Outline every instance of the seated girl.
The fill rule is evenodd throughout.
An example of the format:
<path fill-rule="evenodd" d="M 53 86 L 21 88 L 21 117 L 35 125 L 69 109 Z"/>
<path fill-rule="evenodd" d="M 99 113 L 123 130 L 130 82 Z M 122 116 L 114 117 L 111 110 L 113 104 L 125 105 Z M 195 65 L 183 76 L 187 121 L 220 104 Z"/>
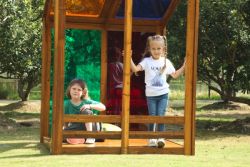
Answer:
<path fill-rule="evenodd" d="M 88 91 L 86 83 L 83 80 L 79 79 L 75 79 L 70 82 L 68 87 L 66 91 L 66 95 L 70 99 L 65 101 L 64 106 L 64 113 L 67 114 L 78 114 L 93 115 L 93 109 L 99 111 L 103 111 L 107 108 L 101 103 L 90 99 L 88 95 Z M 93 131 L 93 122 L 79 123 L 74 122 L 64 123 L 64 130 L 82 130 Z M 85 143 L 86 144 L 91 144 L 95 143 L 95 139 L 93 138 L 87 138 L 86 140 L 83 138 L 70 138 L 66 139 L 68 143 L 73 144 L 81 144 Z"/>

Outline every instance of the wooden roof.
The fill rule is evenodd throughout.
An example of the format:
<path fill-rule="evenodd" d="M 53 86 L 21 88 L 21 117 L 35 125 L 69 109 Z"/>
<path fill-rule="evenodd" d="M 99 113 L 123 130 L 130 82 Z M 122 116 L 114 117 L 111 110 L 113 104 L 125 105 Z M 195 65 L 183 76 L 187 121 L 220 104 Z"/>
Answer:
<path fill-rule="evenodd" d="M 124 0 L 66 0 L 66 28 L 89 29 L 96 29 L 103 30 L 101 29 L 119 31 L 123 31 L 124 27 Z M 133 0 L 133 31 L 146 32 L 156 32 L 159 28 L 161 29 L 166 26 L 170 18 L 177 6 L 180 0 Z M 44 17 L 48 17 L 53 23 L 54 17 L 54 0 L 46 0 L 44 13 Z"/>

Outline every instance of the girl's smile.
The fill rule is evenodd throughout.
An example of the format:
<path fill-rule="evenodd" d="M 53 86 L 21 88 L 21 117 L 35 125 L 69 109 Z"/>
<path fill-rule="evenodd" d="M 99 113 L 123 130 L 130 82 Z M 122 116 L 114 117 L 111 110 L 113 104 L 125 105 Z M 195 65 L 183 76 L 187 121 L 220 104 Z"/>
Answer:
<path fill-rule="evenodd" d="M 153 59 L 157 60 L 162 56 L 163 56 L 165 51 L 164 44 L 162 41 L 158 41 L 154 40 L 156 41 L 151 41 L 150 44 L 150 52 L 152 56 Z"/>

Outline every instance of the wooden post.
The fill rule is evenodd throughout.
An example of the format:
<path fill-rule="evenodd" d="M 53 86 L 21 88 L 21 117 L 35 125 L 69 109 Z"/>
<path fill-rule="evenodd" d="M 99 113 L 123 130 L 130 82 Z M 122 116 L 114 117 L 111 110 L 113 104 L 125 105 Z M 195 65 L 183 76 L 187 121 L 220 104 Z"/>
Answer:
<path fill-rule="evenodd" d="M 53 83 L 54 81 L 53 88 L 53 110 L 52 137 L 51 150 L 52 154 L 60 154 L 62 151 L 62 134 L 63 118 L 64 108 L 63 104 L 64 96 L 64 57 L 65 35 L 65 0 L 55 0 L 54 21 L 55 19 L 55 45 L 54 66 L 54 78 Z"/>
<path fill-rule="evenodd" d="M 125 1 L 125 5 L 124 32 L 124 54 L 125 54 L 123 58 L 124 65 L 123 74 L 123 84 L 122 103 L 122 136 L 121 149 L 121 153 L 124 154 L 128 153 L 129 137 L 129 124 L 130 104 L 130 71 L 131 51 L 132 31 L 132 0 L 127 0 Z"/>
<path fill-rule="evenodd" d="M 44 18 L 43 23 L 42 45 L 42 77 L 41 81 L 42 85 L 41 105 L 40 124 L 40 142 L 42 143 L 44 142 L 43 139 L 44 136 L 48 137 L 49 135 L 49 112 L 50 108 L 49 104 L 50 96 L 50 76 L 51 56 L 51 41 L 50 22 L 46 19 L 48 18 Z"/>
<path fill-rule="evenodd" d="M 196 86 L 197 64 L 197 56 L 198 36 L 198 32 L 199 10 L 199 0 L 188 0 L 187 19 L 187 25 L 186 46 L 186 60 L 185 81 L 185 86 L 186 84 L 185 93 L 185 123 L 184 130 L 185 128 L 184 141 L 184 154 L 187 155 L 194 155 L 195 151 L 195 120 L 196 98 Z"/>
<path fill-rule="evenodd" d="M 101 93 L 101 102 L 105 104 L 106 104 L 107 96 L 107 32 L 106 30 L 102 30 L 101 43 L 101 83 L 100 87 Z"/>

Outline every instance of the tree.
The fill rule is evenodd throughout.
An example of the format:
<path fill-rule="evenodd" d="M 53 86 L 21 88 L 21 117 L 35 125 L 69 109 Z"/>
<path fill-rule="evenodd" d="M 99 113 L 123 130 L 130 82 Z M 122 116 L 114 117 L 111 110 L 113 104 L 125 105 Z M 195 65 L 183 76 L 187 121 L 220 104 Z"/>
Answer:
<path fill-rule="evenodd" d="M 249 99 L 240 98 L 236 97 L 236 93 L 241 91 L 246 92 L 250 90 L 250 49 L 249 51 L 250 43 L 250 26 L 249 22 L 250 14 L 249 15 L 250 1 L 242 1 L 244 0 L 237 1 L 215 0 L 209 1 L 201 0 L 200 3 L 199 41 L 198 58 L 198 79 L 202 81 L 208 85 L 210 89 L 218 93 L 225 102 L 229 101 L 229 100 L 242 102 L 250 104 Z M 180 59 L 179 53 L 183 53 L 185 50 L 185 40 L 183 37 L 185 36 L 186 12 L 186 3 L 180 3 L 179 7 L 168 25 L 169 35 L 169 51 L 171 56 Z M 176 58 L 173 60 L 178 62 Z"/>
<path fill-rule="evenodd" d="M 199 79 L 208 84 L 211 89 L 217 92 L 226 103 L 229 100 L 249 103 L 249 99 L 236 98 L 236 93 L 240 91 L 244 92 L 250 90 L 250 53 L 249 49 L 250 45 L 250 28 L 242 14 L 242 7 L 247 3 L 244 1 L 232 1 L 234 0 L 227 1 L 223 0 L 219 1 L 201 1 L 200 28 L 200 32 L 199 36 L 200 40 L 199 47 L 199 65 L 198 67 Z M 215 84 L 209 84 L 211 81 Z"/>
<path fill-rule="evenodd" d="M 1 21 L 0 25 L 0 37 L 1 35 L 0 44 L 1 49 L 0 52 L 0 77 L 10 79 L 18 79 L 18 94 L 22 101 L 26 101 L 31 90 L 34 87 L 40 83 L 41 59 L 41 19 L 43 7 L 42 1 L 36 0 L 18 1 L 12 0 L 0 1 L 1 12 L 0 17 Z"/>

